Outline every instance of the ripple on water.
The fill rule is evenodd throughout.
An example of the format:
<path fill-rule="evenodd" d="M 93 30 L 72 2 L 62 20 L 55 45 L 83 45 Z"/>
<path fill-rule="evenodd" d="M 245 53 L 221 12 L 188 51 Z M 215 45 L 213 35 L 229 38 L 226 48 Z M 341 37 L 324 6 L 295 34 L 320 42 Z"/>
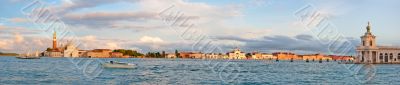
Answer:
<path fill-rule="evenodd" d="M 111 84 L 244 84 L 242 85 L 251 84 L 325 84 L 360 84 L 353 74 L 342 65 L 338 64 L 335 62 L 326 62 L 322 63 L 312 62 L 307 63 L 299 61 L 292 63 L 284 61 L 276 62 L 272 61 L 235 60 L 233 61 L 219 60 L 199 60 L 177 59 L 100 59 L 103 61 L 110 61 L 110 60 L 134 63 L 138 65 L 138 68 L 129 70 L 125 69 L 104 69 L 100 75 L 93 79 L 91 79 L 84 75 L 81 70 L 77 68 L 66 58 L 44 58 L 37 60 L 22 60 L 11 57 L 0 57 L 0 83 L 3 84 L 76 84 L 94 84 L 98 85 Z M 366 84 L 400 84 L 400 73 L 400 65 L 376 65 L 376 74 L 373 79 Z"/>

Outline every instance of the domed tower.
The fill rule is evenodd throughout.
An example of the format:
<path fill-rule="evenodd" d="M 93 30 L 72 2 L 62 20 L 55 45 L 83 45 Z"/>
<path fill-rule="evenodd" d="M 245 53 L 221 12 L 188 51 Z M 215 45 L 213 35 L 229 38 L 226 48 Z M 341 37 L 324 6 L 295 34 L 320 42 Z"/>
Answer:
<path fill-rule="evenodd" d="M 366 26 L 367 31 L 364 35 L 360 37 L 361 39 L 361 45 L 357 47 L 357 61 L 361 63 L 376 63 L 377 61 L 377 53 L 379 49 L 376 44 L 376 36 L 371 33 L 371 24 L 369 21 L 367 26 L 367 28 Z"/>
<path fill-rule="evenodd" d="M 375 41 L 376 36 L 374 36 L 371 32 L 371 26 L 370 22 L 368 22 L 368 26 L 366 27 L 367 31 L 362 37 L 361 35 L 361 41 L 362 39 L 361 43 L 363 47 L 375 48 L 376 46 L 376 39 Z"/>

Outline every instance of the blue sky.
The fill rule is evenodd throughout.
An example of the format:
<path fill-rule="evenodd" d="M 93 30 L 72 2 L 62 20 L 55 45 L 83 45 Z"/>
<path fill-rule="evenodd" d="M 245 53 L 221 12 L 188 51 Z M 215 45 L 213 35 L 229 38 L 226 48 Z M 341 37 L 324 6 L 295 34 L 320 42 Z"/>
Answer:
<path fill-rule="evenodd" d="M 186 15 L 196 17 L 193 21 L 194 28 L 209 36 L 220 47 L 227 51 L 233 48 L 238 47 L 248 52 L 257 51 L 261 51 L 272 52 L 276 49 L 290 50 L 291 49 L 300 49 L 300 52 L 312 53 L 325 52 L 326 47 L 322 44 L 318 44 L 314 34 L 309 31 L 305 27 L 295 15 L 295 12 L 305 6 L 310 5 L 323 14 L 335 27 L 338 31 L 355 44 L 358 44 L 359 38 L 365 31 L 366 23 L 371 20 L 373 33 L 377 36 L 379 45 L 400 45 L 398 38 L 399 17 L 400 13 L 396 8 L 400 8 L 400 1 L 396 0 L 329 0 L 331 1 L 323 0 L 117 0 L 113 1 L 105 0 L 93 0 L 89 1 L 73 0 L 42 0 L 47 4 L 47 8 L 69 26 L 69 29 L 77 36 L 77 40 L 81 41 L 81 49 L 109 48 L 112 49 L 134 49 L 142 52 L 167 50 L 171 52 L 176 49 L 187 51 L 197 51 L 190 48 L 195 41 L 183 40 L 178 33 L 163 22 L 157 14 L 163 10 L 173 5 L 180 11 Z M 0 2 L 0 34 L 0 51 L 11 52 L 16 52 L 20 50 L 18 46 L 29 46 L 33 44 L 39 49 L 43 49 L 50 46 L 51 33 L 39 29 L 33 22 L 28 20 L 26 16 L 19 11 L 33 1 L 29 0 L 4 0 Z"/>

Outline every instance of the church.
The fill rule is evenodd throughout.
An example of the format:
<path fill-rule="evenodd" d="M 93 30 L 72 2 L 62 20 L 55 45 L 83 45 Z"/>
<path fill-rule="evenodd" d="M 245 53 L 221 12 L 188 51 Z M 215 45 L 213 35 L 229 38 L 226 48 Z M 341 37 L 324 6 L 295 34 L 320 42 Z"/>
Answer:
<path fill-rule="evenodd" d="M 372 34 L 371 30 L 371 26 L 370 22 L 368 22 L 368 26 L 366 27 L 367 31 L 362 37 L 361 35 L 361 44 L 356 48 L 357 54 L 357 63 L 368 64 L 392 64 L 397 63 L 395 64 L 400 64 L 400 47 L 386 46 L 378 46 L 376 43 L 376 36 Z"/>

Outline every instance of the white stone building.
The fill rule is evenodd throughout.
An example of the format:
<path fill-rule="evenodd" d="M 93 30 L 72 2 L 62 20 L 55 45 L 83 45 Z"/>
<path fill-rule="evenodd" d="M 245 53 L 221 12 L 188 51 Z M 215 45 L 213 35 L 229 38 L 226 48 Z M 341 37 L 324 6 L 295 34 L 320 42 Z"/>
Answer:
<path fill-rule="evenodd" d="M 177 58 L 176 54 L 174 53 L 168 53 L 167 55 L 166 53 L 166 58 Z"/>
<path fill-rule="evenodd" d="M 79 51 L 74 44 L 68 43 L 65 48 L 64 51 L 64 52 L 63 56 L 66 57 L 79 57 Z"/>
<path fill-rule="evenodd" d="M 385 46 L 377 46 L 376 41 L 376 36 L 371 33 L 371 26 L 368 22 L 367 31 L 362 37 L 361 35 L 361 45 L 357 47 L 357 57 L 356 59 L 357 63 L 372 63 L 376 64 L 389 63 L 400 63 L 400 49 L 399 47 Z"/>
<path fill-rule="evenodd" d="M 237 48 L 235 49 L 231 52 L 228 53 L 229 59 L 248 59 L 246 57 L 246 53 L 245 53 L 241 51 L 239 51 L 241 50 Z"/>

